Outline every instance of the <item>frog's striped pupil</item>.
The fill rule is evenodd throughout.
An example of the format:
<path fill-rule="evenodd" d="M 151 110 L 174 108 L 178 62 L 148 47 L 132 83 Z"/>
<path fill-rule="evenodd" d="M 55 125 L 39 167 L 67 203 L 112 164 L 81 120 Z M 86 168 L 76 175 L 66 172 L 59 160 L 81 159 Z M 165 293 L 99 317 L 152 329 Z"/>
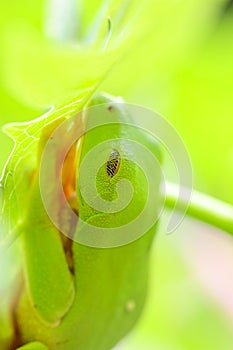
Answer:
<path fill-rule="evenodd" d="M 112 178 L 113 177 L 116 175 L 119 169 L 120 164 L 120 160 L 121 160 L 119 152 L 115 149 L 114 148 L 111 152 L 108 160 L 106 166 L 107 175 Z"/>

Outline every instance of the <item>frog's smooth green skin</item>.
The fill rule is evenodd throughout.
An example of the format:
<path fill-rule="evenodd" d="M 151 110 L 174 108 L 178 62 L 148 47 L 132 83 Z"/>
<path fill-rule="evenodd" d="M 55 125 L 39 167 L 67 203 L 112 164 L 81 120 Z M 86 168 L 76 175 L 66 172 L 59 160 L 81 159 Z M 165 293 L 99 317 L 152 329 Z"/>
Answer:
<path fill-rule="evenodd" d="M 110 349 L 129 332 L 138 319 L 142 311 L 146 296 L 148 276 L 149 252 L 156 229 L 156 224 L 145 234 L 134 242 L 114 248 L 94 248 L 73 242 L 72 247 L 73 270 L 69 273 L 69 268 L 62 245 L 61 237 L 47 217 L 39 196 L 39 186 L 36 179 L 27 219 L 22 237 L 25 259 L 24 275 L 23 282 L 27 287 L 22 289 L 17 307 L 16 320 L 20 336 L 19 345 L 36 341 L 43 342 L 49 349 L 68 350 L 106 350 Z M 134 195 L 131 203 L 125 210 L 123 214 L 103 214 L 91 208 L 83 199 L 77 183 L 77 194 L 79 217 L 86 222 L 99 226 L 124 224 L 128 218 L 136 217 L 146 203 L 147 195 L 147 184 L 146 179 L 139 167 L 131 162 L 122 161 L 117 175 L 111 180 L 106 181 L 106 174 L 102 168 L 97 176 L 97 187 L 100 194 L 106 200 L 115 198 L 117 181 L 121 178 L 128 178 L 134 187 Z M 119 124 L 93 129 L 85 135 L 82 148 L 81 159 L 98 143 L 109 139 L 113 135 L 118 138 L 131 138 L 146 146 L 160 159 L 160 152 L 155 141 L 139 130 Z M 106 108 L 112 103 L 112 98 L 107 96 L 99 96 L 92 101 L 92 105 L 107 103 Z M 109 108 L 109 113 L 115 113 L 121 122 L 125 121 L 126 115 L 122 112 L 123 104 L 120 109 L 115 105 L 113 110 Z M 159 185 L 161 174 L 157 173 L 155 177 L 158 188 L 158 197 L 151 211 L 157 211 L 159 207 Z M 24 349 L 38 349 L 32 346 Z M 76 232 L 80 229 L 78 225 Z"/>
<path fill-rule="evenodd" d="M 9 307 L 9 302 L 5 296 L 4 301 L 3 303 L 3 298 L 1 294 L 0 309 L 0 349 L 3 350 L 9 350 L 12 343 L 12 339 L 14 336 L 14 331 L 11 316 L 12 307 Z"/>
<path fill-rule="evenodd" d="M 48 347 L 43 344 L 39 342 L 33 342 L 28 344 L 27 344 L 19 348 L 16 349 L 18 350 L 49 350 Z"/>

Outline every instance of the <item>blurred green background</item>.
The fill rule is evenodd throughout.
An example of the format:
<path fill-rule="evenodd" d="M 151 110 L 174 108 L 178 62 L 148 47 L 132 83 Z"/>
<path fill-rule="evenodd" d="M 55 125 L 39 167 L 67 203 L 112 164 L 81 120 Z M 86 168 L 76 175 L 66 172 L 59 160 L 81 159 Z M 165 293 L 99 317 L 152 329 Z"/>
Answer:
<path fill-rule="evenodd" d="M 114 95 L 122 95 L 126 101 L 144 105 L 155 110 L 172 122 L 184 140 L 193 163 L 194 187 L 233 204 L 233 137 L 233 7 L 228 0 L 162 0 L 136 1 L 127 8 L 124 1 L 106 1 L 103 7 L 99 1 L 43 0 L 13 0 L 0 3 L 0 125 L 10 122 L 30 120 L 42 114 L 53 104 L 79 89 L 88 87 L 100 81 L 113 64 L 117 63 L 98 88 Z M 186 218 L 176 233 L 170 236 L 164 236 L 165 215 L 154 245 L 151 268 L 151 285 L 147 304 L 143 317 L 134 331 L 118 348 L 128 350 L 149 349 L 166 350 L 233 350 L 233 239 L 224 233 Z M 4 166 L 13 144 L 5 135 L 1 133 L 0 170 Z M 112 19 L 112 38 L 107 49 L 103 50 L 103 37 L 107 38 L 107 18 L 108 10 Z M 131 22 L 128 39 L 118 34 Z M 96 30 L 92 23 L 100 24 L 100 35 Z M 124 13 L 119 19 L 118 8 Z M 167 174 L 172 180 L 173 174 Z"/>

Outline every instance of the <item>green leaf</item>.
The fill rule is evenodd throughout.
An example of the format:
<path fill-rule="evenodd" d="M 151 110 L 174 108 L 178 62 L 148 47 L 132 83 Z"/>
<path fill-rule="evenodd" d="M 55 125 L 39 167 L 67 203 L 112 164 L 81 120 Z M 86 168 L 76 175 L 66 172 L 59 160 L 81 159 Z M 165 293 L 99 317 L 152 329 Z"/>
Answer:
<path fill-rule="evenodd" d="M 47 125 L 61 118 L 67 118 L 81 110 L 94 90 L 91 87 L 89 93 L 85 92 L 79 94 L 76 99 L 64 106 L 50 111 L 39 119 L 26 123 L 17 123 L 5 126 L 4 130 L 12 137 L 15 143 L 14 149 L 6 165 L 1 182 L 2 190 L 2 215 L 4 231 L 8 234 L 5 240 L 14 240 L 19 234 L 23 233 L 23 257 L 27 279 L 27 287 L 31 296 L 31 302 L 44 322 L 53 326 L 58 324 L 72 303 L 74 295 L 74 287 L 73 282 L 65 257 L 60 237 L 48 218 L 42 203 L 37 179 L 38 175 L 38 156 L 39 140 L 43 138 L 43 133 Z M 38 216 L 39 223 L 34 225 L 37 219 Z M 39 225 L 42 219 L 43 225 Z M 54 274 L 55 269 L 59 272 Z M 53 281 L 52 285 L 48 282 Z"/>
<path fill-rule="evenodd" d="M 5 227 L 5 231 L 12 229 L 23 221 L 24 221 L 29 202 L 30 192 L 29 190 L 32 186 L 34 173 L 37 168 L 37 151 L 39 142 L 43 128 L 54 120 L 64 117 L 69 118 L 75 110 L 77 112 L 81 110 L 90 97 L 94 90 L 92 85 L 89 90 L 80 91 L 76 99 L 71 102 L 67 102 L 66 106 L 54 108 L 41 117 L 30 122 L 22 123 L 15 123 L 9 124 L 4 127 L 4 131 L 14 140 L 15 145 L 5 167 L 1 181 L 2 191 L 2 214 L 4 218 Z"/>

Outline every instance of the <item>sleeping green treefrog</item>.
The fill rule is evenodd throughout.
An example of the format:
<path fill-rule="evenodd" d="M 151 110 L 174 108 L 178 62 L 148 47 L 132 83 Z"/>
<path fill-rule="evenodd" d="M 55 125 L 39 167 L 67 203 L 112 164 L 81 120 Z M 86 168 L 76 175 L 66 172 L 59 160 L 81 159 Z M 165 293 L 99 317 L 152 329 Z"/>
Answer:
<path fill-rule="evenodd" d="M 3 218 L 15 225 L 17 239 L 13 246 L 18 245 L 17 253 L 19 258 L 17 279 L 15 283 L 14 312 L 11 308 L 4 326 L 12 329 L 8 341 L 0 341 L 1 349 L 42 350 L 107 350 L 115 346 L 133 327 L 141 314 L 146 297 L 150 251 L 157 224 L 155 220 L 145 233 L 137 222 L 137 229 L 142 231 L 140 235 L 134 237 L 133 229 L 128 224 L 136 219 L 147 204 L 148 196 L 148 180 L 137 160 L 137 145 L 141 143 L 160 163 L 161 157 L 160 150 L 156 140 L 144 130 L 132 126 L 133 116 L 129 114 L 123 102 L 104 94 L 100 94 L 86 101 L 82 97 L 49 112 L 44 116 L 30 123 L 8 125 L 5 129 L 15 140 L 15 148 L 7 164 L 1 181 L 3 190 Z M 159 167 L 157 172 L 153 174 L 155 195 L 153 206 L 149 205 L 143 217 L 159 211 L 160 201 L 159 189 L 161 178 Z M 95 117 L 97 113 L 107 123 L 95 125 Z M 120 193 L 120 187 L 125 182 L 132 184 L 129 197 L 127 184 Z M 118 239 L 118 232 L 123 227 L 124 229 Z M 102 232 L 99 241 L 97 232 Z M 119 197 L 124 197 L 119 205 Z M 92 232 L 96 231 L 93 239 Z"/>

